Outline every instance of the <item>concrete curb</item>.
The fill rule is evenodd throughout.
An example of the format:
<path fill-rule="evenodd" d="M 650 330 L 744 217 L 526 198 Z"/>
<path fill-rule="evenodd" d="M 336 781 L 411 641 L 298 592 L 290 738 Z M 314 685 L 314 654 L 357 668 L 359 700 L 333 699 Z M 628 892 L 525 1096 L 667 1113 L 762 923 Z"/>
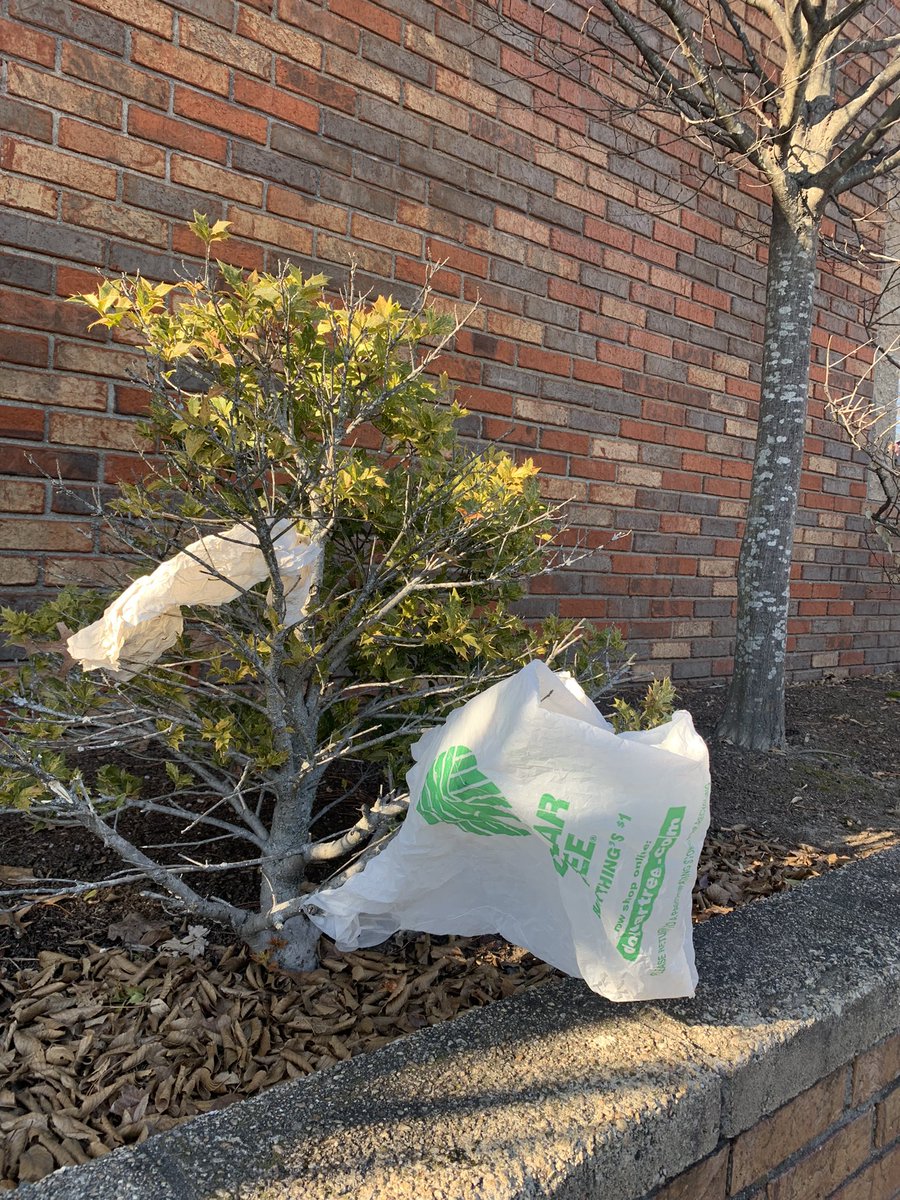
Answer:
<path fill-rule="evenodd" d="M 577 1200 L 637 1200 L 832 1071 L 900 1028 L 900 847 L 699 927 L 695 937 L 701 984 L 694 1000 L 612 1006 L 574 979 L 480 1009 L 303 1080 L 292 1082 L 82 1167 L 68 1168 L 14 1193 L 18 1200 L 397 1200 Z"/>

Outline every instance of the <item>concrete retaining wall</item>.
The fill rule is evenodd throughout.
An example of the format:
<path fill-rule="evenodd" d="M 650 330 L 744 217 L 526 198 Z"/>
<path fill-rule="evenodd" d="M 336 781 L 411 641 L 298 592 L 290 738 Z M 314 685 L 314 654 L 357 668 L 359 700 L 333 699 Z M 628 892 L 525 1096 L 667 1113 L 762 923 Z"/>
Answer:
<path fill-rule="evenodd" d="M 895 849 L 700 927 L 696 937 L 701 984 L 694 1000 L 614 1007 L 574 981 L 536 990 L 396 1042 L 379 1051 L 193 1121 L 142 1145 L 20 1188 L 16 1200 L 381 1200 L 644 1200 L 650 1196 L 672 1200 L 895 1200 L 900 1190 L 900 852 Z"/>

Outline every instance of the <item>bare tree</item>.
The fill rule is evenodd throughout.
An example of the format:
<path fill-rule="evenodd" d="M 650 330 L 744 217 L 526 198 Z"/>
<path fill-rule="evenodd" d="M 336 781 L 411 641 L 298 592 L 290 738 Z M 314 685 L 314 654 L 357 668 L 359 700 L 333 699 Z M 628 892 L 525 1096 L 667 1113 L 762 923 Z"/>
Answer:
<path fill-rule="evenodd" d="M 630 107 L 620 94 L 623 87 L 641 98 L 641 109 L 678 115 L 683 133 L 700 140 L 718 164 L 755 171 L 771 192 L 771 216 L 761 394 L 750 499 L 739 561 L 735 667 L 718 736 L 748 748 L 767 749 L 784 744 L 784 681 L 790 573 L 810 379 L 810 351 L 821 219 L 849 191 L 867 187 L 874 193 L 900 164 L 900 22 L 896 0 L 669 0 L 601 0 L 604 16 L 593 5 L 577 29 L 575 5 L 545 6 L 549 15 L 537 36 L 537 55 L 544 69 L 575 79 L 608 109 Z"/>
<path fill-rule="evenodd" d="M 900 415 L 898 387 L 900 380 L 900 257 L 900 229 L 895 220 L 889 223 L 886 234 L 885 254 L 875 254 L 876 265 L 881 268 L 883 285 L 864 324 L 869 338 L 861 349 L 868 359 L 848 391 L 839 390 L 836 381 L 844 362 L 828 349 L 825 388 L 830 413 L 868 464 L 871 476 L 867 514 L 870 522 L 868 544 L 882 562 L 886 580 L 900 585 Z"/>

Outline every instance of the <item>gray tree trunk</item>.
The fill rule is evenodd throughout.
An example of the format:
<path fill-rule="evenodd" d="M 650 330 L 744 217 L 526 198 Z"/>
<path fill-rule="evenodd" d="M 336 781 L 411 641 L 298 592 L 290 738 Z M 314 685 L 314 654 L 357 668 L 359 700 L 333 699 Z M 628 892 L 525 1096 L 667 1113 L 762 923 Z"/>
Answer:
<path fill-rule="evenodd" d="M 762 384 L 751 494 L 738 568 L 738 606 L 734 671 L 717 736 L 746 748 L 762 750 L 783 746 L 785 738 L 784 681 L 790 573 L 808 402 L 811 338 L 818 230 L 812 220 L 796 232 L 775 203 L 770 236 Z"/>
<path fill-rule="evenodd" d="M 261 873 L 260 912 L 273 914 L 272 922 L 246 940 L 253 950 L 269 953 L 274 962 L 284 969 L 295 971 L 314 970 L 318 964 L 318 944 L 320 932 L 303 913 L 292 916 L 281 924 L 278 919 L 278 909 L 301 895 L 306 872 L 306 861 L 302 854 L 309 840 L 310 819 L 319 779 L 318 774 L 309 776 L 302 788 L 295 790 L 287 779 L 285 793 L 278 796 L 272 820 L 269 848 L 273 860 L 264 866 Z"/>

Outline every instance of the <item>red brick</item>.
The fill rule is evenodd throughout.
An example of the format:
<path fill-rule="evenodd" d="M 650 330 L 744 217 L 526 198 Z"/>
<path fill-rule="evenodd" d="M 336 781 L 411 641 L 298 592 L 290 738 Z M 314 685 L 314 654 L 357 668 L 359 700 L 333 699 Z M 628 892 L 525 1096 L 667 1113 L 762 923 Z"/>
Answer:
<path fill-rule="evenodd" d="M 444 262 L 453 269 L 484 278 L 487 278 L 489 261 L 487 257 L 438 240 L 434 238 L 428 238 L 426 247 L 427 255 L 431 262 Z"/>
<path fill-rule="evenodd" d="M 528 346 L 520 346 L 518 352 L 518 365 L 525 369 L 567 377 L 571 377 L 572 367 L 571 357 L 540 348 Z"/>
<path fill-rule="evenodd" d="M 128 129 L 132 137 L 143 138 L 166 147 L 184 151 L 197 157 L 224 164 L 227 154 L 227 139 L 222 135 L 199 129 L 189 122 L 176 120 L 133 105 L 129 108 Z"/>
<path fill-rule="evenodd" d="M 399 19 L 382 8 L 365 0 L 331 0 L 330 8 L 333 13 L 342 16 L 356 24 L 396 43 L 401 42 L 401 23 Z"/>
<path fill-rule="evenodd" d="M 17 330 L 0 330 L 0 361 L 37 366 L 47 366 L 49 353 L 49 344 L 47 338 Z"/>
<path fill-rule="evenodd" d="M 54 39 L 28 27 L 21 22 L 0 19 L 0 51 L 5 56 L 21 58 L 52 68 L 55 62 L 56 45 Z"/>
<path fill-rule="evenodd" d="M 235 80 L 234 93 L 235 101 L 253 108 L 293 125 L 317 132 L 320 124 L 319 109 L 314 105 L 285 94 L 284 90 L 239 75 Z"/>
<path fill-rule="evenodd" d="M 148 391 L 141 388 L 125 386 L 115 386 L 115 408 L 116 412 L 124 415 L 139 416 L 146 414 L 150 398 Z"/>
<path fill-rule="evenodd" d="M 287 88 L 298 93 L 309 101 L 350 114 L 355 113 L 357 93 L 355 89 L 329 77 L 297 65 L 291 61 L 277 60 L 276 65 L 276 83 L 281 88 Z"/>
<path fill-rule="evenodd" d="M 42 441 L 44 429 L 44 413 L 42 409 L 3 404 L 0 407 L 0 437 L 6 438 Z"/>
<path fill-rule="evenodd" d="M 192 52 L 149 37 L 138 32 L 132 39 L 132 60 L 136 63 L 149 67 L 180 82 L 190 83 L 211 92 L 227 95 L 229 86 L 229 72 L 226 67 Z"/>
<path fill-rule="evenodd" d="M 186 89 L 176 88 L 174 107 L 177 114 L 198 122 L 236 134 L 240 137 L 261 143 L 265 143 L 267 136 L 267 120 L 263 116 L 245 111 L 229 101 L 223 101 Z"/>
<path fill-rule="evenodd" d="M 83 161 L 80 157 L 63 153 L 47 148 L 32 145 L 7 138 L 0 149 L 0 167 L 9 171 L 59 183 L 71 188 L 110 198 L 116 195 L 116 174 L 112 169 Z"/>
<path fill-rule="evenodd" d="M 137 455 L 107 454 L 104 463 L 104 482 L 110 484 L 139 481 L 145 477 L 151 469 L 151 463 L 145 458 Z"/>
<path fill-rule="evenodd" d="M 567 454 L 588 455 L 590 450 L 590 439 L 586 433 L 569 433 L 562 430 L 547 430 L 541 433 L 541 446 L 545 446 L 546 450 L 564 450 Z"/>

